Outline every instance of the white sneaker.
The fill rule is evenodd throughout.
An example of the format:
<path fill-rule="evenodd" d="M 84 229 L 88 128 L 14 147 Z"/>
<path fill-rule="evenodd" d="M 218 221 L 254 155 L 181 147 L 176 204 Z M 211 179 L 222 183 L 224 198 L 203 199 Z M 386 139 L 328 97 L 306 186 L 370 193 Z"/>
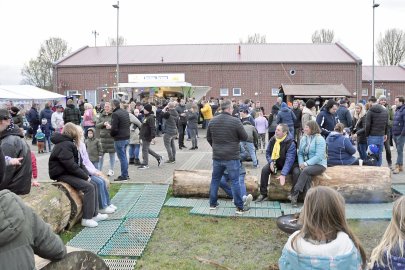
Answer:
<path fill-rule="evenodd" d="M 114 176 L 114 171 L 113 170 L 109 170 L 107 174 L 107 176 Z"/>
<path fill-rule="evenodd" d="M 97 221 L 96 221 L 92 219 L 82 219 L 81 224 L 82 226 L 87 227 L 94 228 L 92 227 L 97 227 L 98 225 Z"/>
<path fill-rule="evenodd" d="M 109 217 L 107 216 L 109 215 L 105 214 L 98 213 L 98 215 L 94 217 L 93 218 L 92 220 L 97 222 L 105 220 Z"/>
<path fill-rule="evenodd" d="M 113 207 L 108 206 L 107 207 L 103 209 L 99 209 L 99 210 L 98 212 L 102 214 L 111 214 L 115 212 L 115 209 L 111 208 Z"/>
<path fill-rule="evenodd" d="M 253 199 L 253 196 L 250 194 L 249 193 L 246 197 L 245 202 L 244 200 L 244 205 L 246 208 L 250 208 L 250 205 Z"/>
<path fill-rule="evenodd" d="M 112 208 L 115 210 L 117 210 L 117 207 L 115 205 L 111 204 L 108 206 Z"/>

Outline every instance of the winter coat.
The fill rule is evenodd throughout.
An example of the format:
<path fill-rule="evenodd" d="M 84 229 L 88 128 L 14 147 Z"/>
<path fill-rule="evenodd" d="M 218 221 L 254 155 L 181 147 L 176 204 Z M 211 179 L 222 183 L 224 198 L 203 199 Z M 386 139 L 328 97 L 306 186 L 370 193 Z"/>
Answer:
<path fill-rule="evenodd" d="M 268 120 L 268 130 L 269 134 L 270 132 L 274 133 L 276 129 L 277 125 L 277 114 L 270 114 Z"/>
<path fill-rule="evenodd" d="M 312 110 L 306 107 L 304 107 L 302 111 L 302 120 L 301 118 L 302 129 L 304 129 L 307 122 L 311 120 L 316 120 L 316 114 L 315 110 Z"/>
<path fill-rule="evenodd" d="M 180 105 L 176 106 L 175 110 L 177 111 L 179 118 L 178 123 L 181 124 L 186 125 L 187 123 L 187 112 L 185 116 L 181 116 L 180 114 L 184 113 L 185 109 L 186 111 L 186 106 L 184 105 L 182 105 L 178 104 Z"/>
<path fill-rule="evenodd" d="M 345 127 L 351 128 L 353 124 L 352 117 L 350 112 L 346 106 L 340 105 L 336 113 L 337 118 L 339 121 L 341 123 L 345 125 Z"/>
<path fill-rule="evenodd" d="M 99 157 L 103 155 L 103 153 L 101 143 L 99 139 L 94 137 L 92 138 L 90 138 L 86 139 L 85 143 L 88 155 L 91 162 L 97 162 L 99 161 Z M 93 134 L 95 134 L 95 130 L 92 128 L 88 129 L 93 131 Z"/>
<path fill-rule="evenodd" d="M 102 147 L 103 153 L 115 153 L 114 142 L 114 140 L 110 134 L 110 129 L 106 129 L 106 127 L 103 123 L 107 122 L 111 124 L 112 114 L 113 113 L 109 113 L 103 112 L 99 117 L 97 120 L 96 124 L 96 128 L 100 130 L 100 139 Z"/>
<path fill-rule="evenodd" d="M 301 127 L 302 115 L 302 110 L 298 108 L 294 108 L 293 107 L 292 112 L 295 114 L 296 118 L 294 122 L 294 128 L 299 128 Z"/>
<path fill-rule="evenodd" d="M 73 139 L 65 135 L 58 133 L 54 133 L 51 138 L 51 141 L 54 145 L 53 151 L 51 153 L 48 164 L 49 174 L 50 178 L 54 180 L 60 180 L 60 176 L 67 177 L 72 176 L 76 178 L 82 179 L 83 181 L 87 181 L 89 177 L 89 173 L 85 168 L 82 162 L 77 148 L 73 141 Z"/>
<path fill-rule="evenodd" d="M 243 121 L 243 126 L 245 130 L 248 135 L 246 142 L 248 142 L 253 143 L 257 148 L 258 142 L 258 134 L 256 129 L 254 126 L 253 127 L 249 121 L 245 121 L 244 123 Z"/>
<path fill-rule="evenodd" d="M 255 122 L 253 117 L 250 115 L 246 116 L 248 117 L 242 118 L 241 117 L 241 122 L 244 123 L 246 121 L 250 122 L 252 126 L 255 126 Z"/>
<path fill-rule="evenodd" d="M 47 123 L 50 127 L 51 125 L 51 120 L 53 112 L 52 110 L 48 108 L 48 109 L 47 108 L 43 109 L 40 113 L 40 121 L 45 118 L 46 120 L 47 118 Z"/>
<path fill-rule="evenodd" d="M 387 253 L 385 252 L 383 257 L 382 259 L 385 265 L 385 267 L 381 266 L 376 262 L 373 266 L 372 270 L 402 270 L 404 269 L 405 262 L 405 258 L 401 256 L 400 249 L 398 246 L 392 250 L 390 255 L 389 262 L 388 262 L 387 257 Z M 392 267 L 389 269 L 388 264 Z"/>
<path fill-rule="evenodd" d="M 18 126 L 19 128 L 23 128 L 23 119 L 22 117 L 19 113 L 14 115 L 12 114 L 11 114 L 14 125 Z"/>
<path fill-rule="evenodd" d="M 356 122 L 353 129 L 353 133 L 357 134 L 357 142 L 360 144 L 367 144 L 367 138 L 365 135 L 365 123 L 366 115 L 365 115 L 358 120 Z"/>
<path fill-rule="evenodd" d="M 325 256 L 305 255 L 297 253 L 292 247 L 292 239 L 300 232 L 298 231 L 291 235 L 283 249 L 282 254 L 279 260 L 279 269 L 282 270 L 362 270 L 362 261 L 361 256 L 357 249 L 348 235 L 339 231 L 337 239 L 325 244 L 315 245 L 304 239 L 300 238 L 296 241 L 300 241 L 300 244 L 307 249 L 306 252 L 310 249 L 317 253 L 324 253 L 326 252 L 334 254 L 338 253 L 340 255 Z"/>
<path fill-rule="evenodd" d="M 24 139 L 21 131 L 18 127 L 14 126 L 14 129 L 9 130 L 7 129 L 0 134 L 1 146 L 4 156 L 8 156 L 12 158 L 23 158 L 21 161 L 21 165 L 17 166 L 7 166 L 5 172 L 3 181 L 0 184 L 0 190 L 7 189 L 19 195 L 24 195 L 30 193 L 31 185 L 32 172 L 31 153 L 30 148 Z"/>
<path fill-rule="evenodd" d="M 172 136 L 176 135 L 178 133 L 177 126 L 179 116 L 178 112 L 174 109 L 170 109 L 163 114 L 163 118 L 166 119 L 165 124 L 165 129 L 164 131 L 166 135 Z"/>
<path fill-rule="evenodd" d="M 53 113 L 51 119 L 51 125 L 54 130 L 60 132 L 64 125 L 63 116 L 63 112 L 57 112 L 57 111 Z"/>
<path fill-rule="evenodd" d="M 327 161 L 327 166 L 340 165 L 351 165 L 356 161 L 356 157 L 352 156 L 356 153 L 356 149 L 351 142 L 349 138 L 345 137 L 343 134 L 334 131 L 329 134 L 326 140 L 328 154 Z"/>
<path fill-rule="evenodd" d="M 281 175 L 287 176 L 292 171 L 293 165 L 297 163 L 297 157 L 296 144 L 291 134 L 288 134 L 286 138 L 280 143 L 280 156 L 275 162 L 276 167 L 281 170 Z M 268 163 L 274 162 L 271 158 L 276 139 L 274 135 L 270 140 L 266 150 L 266 159 Z"/>
<path fill-rule="evenodd" d="M 213 117 L 212 109 L 209 103 L 208 102 L 200 109 L 202 110 L 200 110 L 203 116 L 204 120 L 211 120 Z"/>
<path fill-rule="evenodd" d="M 299 164 L 306 162 L 308 166 L 315 165 L 320 165 L 326 168 L 327 167 L 326 148 L 326 143 L 324 138 L 320 134 L 316 134 L 311 136 L 305 135 L 303 136 L 300 141 L 298 153 L 298 160 Z M 309 145 L 309 152 L 306 151 L 308 143 Z"/>
<path fill-rule="evenodd" d="M 240 120 L 232 116 L 229 113 L 223 112 L 220 115 L 216 116 L 211 120 L 207 130 L 207 140 L 212 147 L 214 160 L 240 160 L 240 142 L 247 140 L 248 136 Z"/>
<path fill-rule="evenodd" d="M 152 111 L 148 114 L 144 116 L 146 117 L 143 120 L 142 125 L 140 131 L 140 136 L 141 140 L 144 140 L 150 142 L 156 137 L 156 131 L 155 116 Z"/>
<path fill-rule="evenodd" d="M 324 108 L 323 108 L 316 118 L 316 121 L 321 129 L 321 134 L 325 139 L 329 134 L 329 133 L 333 131 L 336 124 L 337 124 L 337 120 L 336 116 L 332 114 Z"/>
<path fill-rule="evenodd" d="M 83 127 L 90 127 L 95 125 L 95 119 L 93 109 L 86 109 L 83 115 Z"/>
<path fill-rule="evenodd" d="M 187 128 L 190 129 L 198 129 L 198 112 L 194 112 L 188 111 L 187 114 Z"/>
<path fill-rule="evenodd" d="M 129 140 L 130 136 L 130 122 L 129 113 L 126 111 L 120 108 L 115 108 L 112 114 L 111 125 L 110 135 L 114 138 L 114 141 Z"/>
<path fill-rule="evenodd" d="M 40 126 L 41 131 L 44 133 L 45 137 L 50 137 L 51 133 L 51 128 L 49 124 L 48 126 L 48 122 L 47 124 L 41 125 Z"/>
<path fill-rule="evenodd" d="M 77 125 L 80 125 L 81 119 L 81 114 L 78 108 L 75 107 L 74 104 L 68 104 L 64 110 L 63 114 L 63 118 L 64 124 L 71 122 Z"/>
<path fill-rule="evenodd" d="M 39 114 L 36 108 L 32 107 L 28 112 L 26 115 L 27 120 L 32 128 L 36 127 L 37 128 L 40 123 Z"/>
<path fill-rule="evenodd" d="M 4 155 L 1 146 L 0 149 L 0 187 L 4 179 L 6 168 L 5 156 Z"/>
<path fill-rule="evenodd" d="M 264 116 L 260 116 L 255 119 L 255 127 L 258 133 L 261 134 L 265 134 L 268 127 L 268 121 Z"/>
<path fill-rule="evenodd" d="M 0 193 L 0 220 L 0 269 L 14 270 L 29 269 L 35 269 L 34 253 L 43 258 L 53 261 L 60 260 L 66 256 L 66 249 L 60 237 L 53 232 L 49 225 L 42 220 L 32 209 L 26 205 L 20 197 L 8 190 L 2 190 Z"/>
<path fill-rule="evenodd" d="M 388 112 L 386 108 L 379 104 L 374 104 L 368 111 L 366 115 L 365 135 L 366 137 L 373 136 L 382 136 L 387 135 L 388 129 Z"/>
<path fill-rule="evenodd" d="M 294 122 L 296 119 L 296 117 L 294 113 L 287 107 L 283 107 L 285 108 L 281 108 L 277 115 L 277 121 L 276 119 L 277 124 L 283 123 L 287 125 L 289 128 L 293 128 L 294 126 Z"/>
<path fill-rule="evenodd" d="M 394 136 L 400 136 L 398 135 L 405 136 L 405 105 L 400 105 L 402 106 L 397 107 L 394 117 L 392 129 L 392 132 Z"/>
<path fill-rule="evenodd" d="M 134 114 L 130 113 L 129 115 L 131 124 L 130 131 L 130 140 L 129 144 L 140 144 L 140 139 L 139 135 L 140 131 L 140 128 L 142 124 L 141 122 Z"/>

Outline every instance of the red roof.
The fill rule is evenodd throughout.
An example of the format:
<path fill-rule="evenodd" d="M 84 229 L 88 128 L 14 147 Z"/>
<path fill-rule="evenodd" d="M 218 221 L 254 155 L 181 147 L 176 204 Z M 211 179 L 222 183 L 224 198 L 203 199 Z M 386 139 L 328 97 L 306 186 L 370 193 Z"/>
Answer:
<path fill-rule="evenodd" d="M 382 81 L 401 82 L 405 82 L 405 67 L 403 66 L 375 66 L 374 75 L 374 80 L 377 81 Z M 365 81 L 371 81 L 372 79 L 372 66 L 363 66 L 362 69 L 362 80 Z"/>
<path fill-rule="evenodd" d="M 119 46 L 119 64 L 127 65 L 162 64 L 213 63 L 324 63 L 354 63 L 361 60 L 355 55 L 339 43 L 321 44 L 273 44 L 268 43 L 264 44 L 200 44 L 178 45 L 151 45 Z M 54 64 L 58 66 L 81 66 L 116 65 L 116 47 L 108 47 L 85 47 L 60 60 Z"/>

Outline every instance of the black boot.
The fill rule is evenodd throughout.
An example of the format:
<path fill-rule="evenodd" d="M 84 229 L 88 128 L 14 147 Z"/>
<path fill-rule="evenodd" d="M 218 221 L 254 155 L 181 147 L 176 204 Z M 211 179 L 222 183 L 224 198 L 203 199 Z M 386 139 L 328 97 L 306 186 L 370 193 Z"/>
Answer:
<path fill-rule="evenodd" d="M 134 159 L 136 158 L 129 158 L 129 164 L 134 164 Z"/>
<path fill-rule="evenodd" d="M 298 200 L 299 192 L 295 193 L 293 193 L 289 196 L 288 197 L 291 201 L 291 206 L 295 208 L 298 207 Z"/>
<path fill-rule="evenodd" d="M 134 159 L 134 164 L 137 165 L 141 165 L 140 160 L 138 159 Z"/>

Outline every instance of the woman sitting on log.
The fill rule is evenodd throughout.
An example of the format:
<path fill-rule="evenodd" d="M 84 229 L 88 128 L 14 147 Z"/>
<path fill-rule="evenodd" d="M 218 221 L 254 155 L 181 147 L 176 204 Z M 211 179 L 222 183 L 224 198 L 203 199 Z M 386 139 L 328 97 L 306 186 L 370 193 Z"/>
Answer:
<path fill-rule="evenodd" d="M 329 134 L 326 140 L 328 154 L 327 163 L 328 166 L 343 165 L 358 165 L 359 163 L 357 158 L 353 156 L 356 152 L 356 148 L 353 145 L 348 135 L 349 134 L 344 134 L 345 125 L 341 123 L 337 123 L 334 129 L 334 131 Z"/>
<path fill-rule="evenodd" d="M 395 270 L 404 269 L 405 261 L 405 235 L 404 231 L 405 225 L 405 197 L 401 196 L 393 205 L 392 218 L 385 232 L 379 245 L 372 251 L 370 259 L 370 269 L 375 270 Z"/>
<path fill-rule="evenodd" d="M 322 174 L 326 169 L 327 165 L 326 152 L 326 143 L 324 138 L 322 137 L 320 128 L 316 121 L 312 120 L 307 122 L 304 128 L 304 134 L 300 141 L 298 153 L 298 161 L 301 172 L 296 183 L 293 183 L 293 188 L 290 197 L 292 206 L 297 208 L 297 202 L 299 194 L 309 189 L 312 181 L 312 177 L 318 175 Z"/>
<path fill-rule="evenodd" d="M 292 234 L 289 238 L 283 249 L 282 254 L 279 260 L 279 270 L 329 269 L 344 270 L 354 270 L 365 269 L 366 265 L 366 254 L 360 242 L 350 229 L 345 218 L 345 202 L 343 197 L 334 189 L 324 186 L 317 186 L 309 190 L 304 202 L 303 210 L 300 214 L 300 221 L 302 224 L 302 229 Z"/>
<path fill-rule="evenodd" d="M 94 227 L 98 226 L 98 221 L 105 220 L 108 216 L 105 214 L 99 214 L 98 211 L 97 185 L 92 182 L 88 172 L 84 166 L 81 157 L 76 147 L 80 147 L 80 134 L 76 125 L 72 123 L 67 123 L 64 127 L 61 133 L 54 133 L 51 139 L 51 141 L 55 146 L 49 158 L 49 175 L 51 179 L 58 181 L 64 182 L 70 185 L 74 188 L 84 193 L 83 202 L 83 216 L 81 224 L 86 227 Z"/>

